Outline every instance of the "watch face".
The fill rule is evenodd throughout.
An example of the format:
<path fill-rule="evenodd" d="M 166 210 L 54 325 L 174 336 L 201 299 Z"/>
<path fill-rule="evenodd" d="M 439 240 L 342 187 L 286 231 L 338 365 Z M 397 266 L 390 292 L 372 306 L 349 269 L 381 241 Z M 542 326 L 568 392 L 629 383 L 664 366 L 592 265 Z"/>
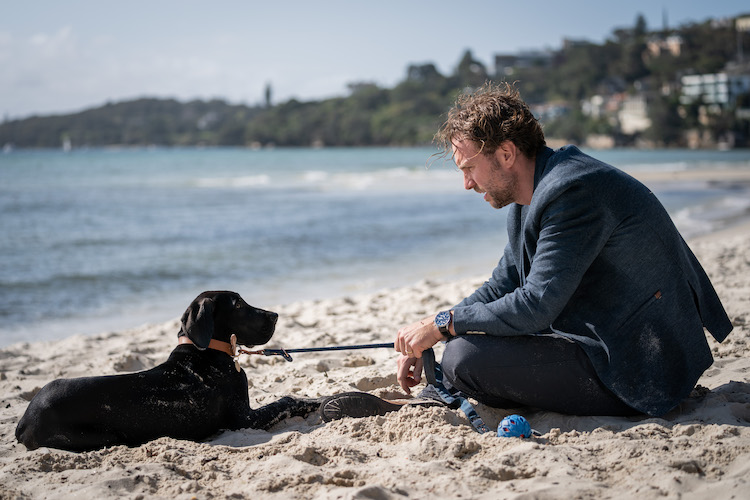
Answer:
<path fill-rule="evenodd" d="M 449 311 L 444 311 L 437 314 L 434 321 L 437 327 L 445 327 L 449 324 L 451 320 L 451 316 Z"/>

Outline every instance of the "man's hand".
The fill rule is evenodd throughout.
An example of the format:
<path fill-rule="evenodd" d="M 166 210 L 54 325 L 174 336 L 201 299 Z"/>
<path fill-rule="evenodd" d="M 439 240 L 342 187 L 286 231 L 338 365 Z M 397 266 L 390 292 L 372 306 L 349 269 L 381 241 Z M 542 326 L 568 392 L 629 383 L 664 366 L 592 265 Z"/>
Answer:
<path fill-rule="evenodd" d="M 423 369 L 423 360 L 420 358 L 414 358 L 403 355 L 399 357 L 397 364 L 397 379 L 401 387 L 405 393 L 410 394 L 411 392 L 411 387 L 418 385 L 421 381 L 421 377 Z"/>
<path fill-rule="evenodd" d="M 398 332 L 394 345 L 395 350 L 409 357 L 421 358 L 422 352 L 436 344 L 438 342 L 445 339 L 433 321 L 433 317 L 429 317 L 402 328 Z"/>
<path fill-rule="evenodd" d="M 404 354 L 398 361 L 397 380 L 404 391 L 409 394 L 410 388 L 420 383 L 423 367 L 423 363 L 421 359 L 423 351 L 431 347 L 444 338 L 433 321 L 431 316 L 420 321 L 399 329 L 394 345 L 395 350 Z"/>

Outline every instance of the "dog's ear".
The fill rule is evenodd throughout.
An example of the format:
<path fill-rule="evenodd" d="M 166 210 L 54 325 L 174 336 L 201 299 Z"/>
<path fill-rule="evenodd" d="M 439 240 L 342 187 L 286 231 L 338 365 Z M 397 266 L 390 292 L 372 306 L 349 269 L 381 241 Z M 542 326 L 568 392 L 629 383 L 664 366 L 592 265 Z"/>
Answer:
<path fill-rule="evenodd" d="M 207 348 L 214 334 L 214 301 L 210 298 L 202 298 L 193 302 L 183 315 L 181 320 L 182 326 L 182 330 L 188 337 L 192 341 L 195 346 L 202 350 Z"/>

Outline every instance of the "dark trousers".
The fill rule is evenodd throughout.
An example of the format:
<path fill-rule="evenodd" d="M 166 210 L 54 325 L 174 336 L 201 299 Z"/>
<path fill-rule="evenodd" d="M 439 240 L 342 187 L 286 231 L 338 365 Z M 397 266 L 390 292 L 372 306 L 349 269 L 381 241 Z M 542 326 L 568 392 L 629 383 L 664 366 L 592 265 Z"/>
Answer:
<path fill-rule="evenodd" d="M 574 342 L 563 338 L 548 336 L 524 336 L 502 337 L 483 335 L 462 335 L 449 340 L 446 345 L 441 364 L 447 384 L 486 405 L 499 408 L 526 406 L 574 415 L 634 415 L 639 413 L 619 399 L 601 383 L 584 351 Z"/>

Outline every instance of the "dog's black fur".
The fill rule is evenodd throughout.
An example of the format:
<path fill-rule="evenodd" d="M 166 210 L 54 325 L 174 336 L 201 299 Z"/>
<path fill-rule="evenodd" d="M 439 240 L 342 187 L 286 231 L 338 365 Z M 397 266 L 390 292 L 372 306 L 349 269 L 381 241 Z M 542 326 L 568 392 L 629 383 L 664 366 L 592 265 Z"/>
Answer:
<path fill-rule="evenodd" d="M 44 386 L 31 401 L 16 430 L 16 438 L 30 450 L 43 446 L 74 451 L 86 451 L 119 444 L 135 446 L 163 436 L 191 440 L 202 440 L 224 429 L 258 428 L 265 429 L 288 417 L 308 415 L 319 408 L 320 400 L 286 397 L 255 410 L 249 407 L 247 376 L 243 370 L 237 371 L 233 360 L 227 353 L 207 348 L 211 339 L 228 342 L 232 333 L 236 335 L 238 344 L 249 346 L 267 343 L 273 334 L 278 314 L 249 306 L 236 292 L 203 292 L 191 304 L 182 317 L 182 327 L 177 336 L 187 336 L 195 345 L 181 344 L 174 349 L 166 362 L 149 370 L 131 374 L 55 380 Z"/>

